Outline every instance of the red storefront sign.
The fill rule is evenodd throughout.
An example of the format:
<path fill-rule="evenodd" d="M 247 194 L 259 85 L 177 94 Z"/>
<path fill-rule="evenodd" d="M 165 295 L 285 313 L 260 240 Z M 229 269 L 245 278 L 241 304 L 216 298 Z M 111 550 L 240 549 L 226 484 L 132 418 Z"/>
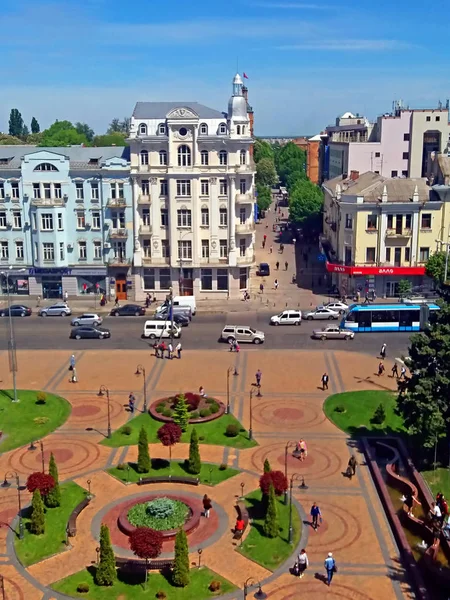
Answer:
<path fill-rule="evenodd" d="M 327 272 L 340 273 L 348 275 L 373 275 L 396 276 L 406 276 L 425 275 L 425 266 L 417 267 L 398 267 L 392 266 L 382 267 L 370 266 L 366 267 L 350 266 L 345 266 L 327 262 L 326 265 Z"/>

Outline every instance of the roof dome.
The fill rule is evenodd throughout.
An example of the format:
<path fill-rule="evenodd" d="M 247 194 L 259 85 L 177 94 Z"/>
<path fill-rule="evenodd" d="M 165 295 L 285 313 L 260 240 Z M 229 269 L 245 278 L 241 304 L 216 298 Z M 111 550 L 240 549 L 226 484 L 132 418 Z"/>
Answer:
<path fill-rule="evenodd" d="M 243 85 L 243 81 L 239 73 L 237 73 L 234 78 L 233 82 L 233 86 L 235 84 Z"/>
<path fill-rule="evenodd" d="M 247 111 L 247 102 L 243 96 L 232 96 L 229 101 L 228 106 L 228 118 L 236 121 L 243 122 L 247 122 L 248 118 Z"/>

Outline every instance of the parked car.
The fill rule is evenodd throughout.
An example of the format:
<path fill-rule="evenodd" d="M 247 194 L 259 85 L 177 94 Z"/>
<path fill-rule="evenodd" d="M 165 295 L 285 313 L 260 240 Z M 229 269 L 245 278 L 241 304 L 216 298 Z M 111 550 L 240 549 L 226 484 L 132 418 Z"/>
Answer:
<path fill-rule="evenodd" d="M 3 317 L 9 316 L 11 313 L 11 316 L 18 316 L 23 317 L 32 315 L 32 309 L 24 305 L 11 305 L 10 308 L 5 308 L 0 311 L 0 316 Z"/>
<path fill-rule="evenodd" d="M 270 322 L 271 325 L 279 326 L 280 325 L 293 325 L 297 326 L 301 324 L 302 315 L 300 310 L 285 310 L 277 315 L 271 317 Z"/>
<path fill-rule="evenodd" d="M 348 310 L 348 305 L 341 301 L 335 301 L 327 303 L 323 306 L 325 307 L 338 312 L 342 314 Z"/>
<path fill-rule="evenodd" d="M 141 316 L 146 314 L 146 310 L 145 307 L 140 306 L 136 304 L 126 304 L 126 305 L 115 307 L 111 309 L 110 315 L 115 316 Z"/>
<path fill-rule="evenodd" d="M 269 276 L 270 274 L 270 267 L 268 263 L 260 263 L 259 267 L 257 271 L 257 275 L 260 276 Z"/>
<path fill-rule="evenodd" d="M 354 333 L 352 330 L 341 328 L 337 326 L 327 326 L 325 328 L 313 331 L 312 338 L 324 340 L 329 339 L 341 339 L 350 340 L 354 339 Z"/>
<path fill-rule="evenodd" d="M 339 312 L 322 306 L 317 308 L 314 310 L 305 313 L 304 316 L 307 320 L 312 320 L 327 319 L 331 320 L 339 318 Z"/>
<path fill-rule="evenodd" d="M 186 316 L 182 314 L 178 314 L 174 312 L 173 317 L 173 319 L 174 323 L 180 326 L 185 327 L 189 325 L 190 319 Z M 156 313 L 154 317 L 155 320 L 158 320 L 170 322 L 170 320 L 168 317 L 167 313 Z"/>
<path fill-rule="evenodd" d="M 111 336 L 110 330 L 105 328 L 99 328 L 90 326 L 86 326 L 82 325 L 82 326 L 75 327 L 71 330 L 70 334 L 70 338 L 79 340 L 82 339 L 99 339 L 110 338 Z"/>
<path fill-rule="evenodd" d="M 66 303 L 60 302 L 47 307 L 40 308 L 39 315 L 43 317 L 52 316 L 66 316 L 71 315 L 71 309 Z"/>
<path fill-rule="evenodd" d="M 95 327 L 101 324 L 103 320 L 102 317 L 94 313 L 85 313 L 73 318 L 71 322 L 71 326 L 78 326 L 82 325 L 93 326 Z"/>
<path fill-rule="evenodd" d="M 175 324 L 174 323 L 173 330 L 170 322 L 163 322 L 160 320 L 149 320 L 144 323 L 144 327 L 142 337 L 145 338 L 155 339 L 168 338 L 181 338 L 181 327 Z"/>
<path fill-rule="evenodd" d="M 235 340 L 239 343 L 244 342 L 252 343 L 257 344 L 263 343 L 265 339 L 265 335 L 262 331 L 258 331 L 248 326 L 244 326 L 240 325 L 236 326 L 230 325 L 226 325 L 222 331 L 221 336 L 221 340 L 226 341 L 229 343 Z"/>

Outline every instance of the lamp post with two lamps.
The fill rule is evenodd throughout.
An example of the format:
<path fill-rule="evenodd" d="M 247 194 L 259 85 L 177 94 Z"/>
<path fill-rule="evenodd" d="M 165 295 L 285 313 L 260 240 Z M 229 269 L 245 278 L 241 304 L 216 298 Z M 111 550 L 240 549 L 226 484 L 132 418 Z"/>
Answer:
<path fill-rule="evenodd" d="M 9 339 L 8 343 L 9 363 L 9 368 L 12 373 L 13 379 L 13 402 L 19 402 L 17 391 L 16 373 L 18 370 L 16 351 L 16 344 L 11 309 L 10 285 L 9 276 L 10 278 L 10 273 L 6 271 L 1 271 L 1 275 L 5 277 L 6 281 L 7 295 L 7 300 L 9 323 Z M 25 272 L 25 269 L 20 269 L 19 272 Z M 11 270 L 12 266 L 8 269 Z"/>
<path fill-rule="evenodd" d="M 227 370 L 227 399 L 226 414 L 230 414 L 230 381 L 229 383 L 230 378 L 230 374 L 234 371 L 234 367 L 229 366 Z"/>
<path fill-rule="evenodd" d="M 289 535 L 288 540 L 291 545 L 293 538 L 292 514 L 292 506 L 293 484 L 296 479 L 297 480 L 303 479 L 301 475 L 297 473 L 293 473 L 290 479 L 290 489 L 289 512 Z"/>
<path fill-rule="evenodd" d="M 266 600 L 267 596 L 267 595 L 262 589 L 260 582 L 256 582 L 252 577 L 250 577 L 245 581 L 243 590 L 244 594 L 244 600 L 246 600 L 249 592 L 249 588 L 254 586 L 258 586 L 258 590 L 255 593 L 253 597 L 257 600 Z"/>
<path fill-rule="evenodd" d="M 31 442 L 29 447 L 28 448 L 29 451 L 35 451 L 37 448 L 36 443 L 39 443 L 40 447 L 41 454 L 42 472 L 43 473 L 45 473 L 45 463 L 44 446 L 43 441 L 39 440 L 35 440 L 37 441 Z"/>
<path fill-rule="evenodd" d="M 146 376 L 146 372 L 145 368 L 142 364 L 138 364 L 136 370 L 135 374 L 138 376 L 141 375 L 143 376 L 144 398 L 143 412 L 146 413 L 147 411 L 147 393 Z"/>
<path fill-rule="evenodd" d="M 253 421 L 253 406 L 252 402 L 253 398 L 253 389 L 251 389 L 250 392 L 249 398 L 250 402 L 249 409 L 249 418 L 250 416 L 249 423 L 249 440 L 252 440 L 253 438 L 252 419 Z"/>
<path fill-rule="evenodd" d="M 18 497 L 18 505 L 19 527 L 19 539 L 23 539 L 24 535 L 24 526 L 22 516 L 21 492 L 20 479 L 18 473 L 14 471 L 9 471 L 5 474 L 3 483 L 1 485 L 2 488 L 9 488 L 12 484 L 7 480 L 14 478 L 16 482 Z"/>
<path fill-rule="evenodd" d="M 297 447 L 297 442 L 293 441 L 288 441 L 285 447 L 285 456 L 284 460 L 285 474 L 286 481 L 288 481 L 288 470 L 287 466 L 288 454 L 289 447 L 290 448 L 294 446 Z M 284 504 L 287 505 L 288 503 L 288 491 L 287 489 L 284 493 Z"/>
<path fill-rule="evenodd" d="M 102 384 L 99 389 L 98 396 L 102 396 L 106 394 L 107 400 L 107 438 L 111 438 L 111 424 L 110 403 L 110 399 L 109 390 L 106 386 Z"/>

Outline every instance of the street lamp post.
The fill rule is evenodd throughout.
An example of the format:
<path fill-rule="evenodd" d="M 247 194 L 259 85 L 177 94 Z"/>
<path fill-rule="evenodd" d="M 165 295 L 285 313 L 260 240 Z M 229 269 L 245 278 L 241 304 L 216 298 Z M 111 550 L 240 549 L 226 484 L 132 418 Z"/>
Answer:
<path fill-rule="evenodd" d="M 106 386 L 102 384 L 99 389 L 98 396 L 102 396 L 106 394 L 107 400 L 107 438 L 111 438 L 111 424 L 110 403 L 110 399 L 109 390 Z"/>
<path fill-rule="evenodd" d="M 244 600 L 246 600 L 249 590 L 250 587 L 258 585 L 258 590 L 255 592 L 254 597 L 257 600 L 266 600 L 267 596 L 267 595 L 262 589 L 260 582 L 256 582 L 252 577 L 250 577 L 245 581 L 243 590 L 244 594 Z"/>
<path fill-rule="evenodd" d="M 290 494 L 289 515 L 289 539 L 288 537 L 289 544 L 292 544 L 293 535 L 292 518 L 292 504 L 293 484 L 294 480 L 298 480 L 302 478 L 301 474 L 295 473 L 291 476 L 290 483 Z"/>
<path fill-rule="evenodd" d="M 35 451 L 38 447 L 34 444 L 39 442 L 41 454 L 42 472 L 45 473 L 45 463 L 44 446 L 43 441 L 39 440 L 34 441 L 36 442 L 31 442 L 29 448 L 28 446 L 28 451 Z"/>
<path fill-rule="evenodd" d="M 21 492 L 20 483 L 20 479 L 18 473 L 14 471 L 9 471 L 5 474 L 3 484 L 2 482 L 1 487 L 5 488 L 9 488 L 12 484 L 7 480 L 15 477 L 16 482 L 18 497 L 18 505 L 19 527 L 19 539 L 23 539 L 24 535 L 24 526 L 22 518 Z"/>
<path fill-rule="evenodd" d="M 288 452 L 289 448 L 290 448 L 297 445 L 298 444 L 294 441 L 288 441 L 285 447 L 285 458 L 284 462 L 285 470 L 285 475 L 287 481 L 288 479 L 288 471 L 287 466 Z M 288 501 L 288 493 L 287 489 L 284 493 L 284 504 L 287 505 Z"/>
<path fill-rule="evenodd" d="M 250 392 L 250 401 L 249 414 L 250 418 L 249 431 L 249 440 L 252 440 L 253 438 L 252 419 L 253 419 L 252 406 L 253 393 L 253 389 L 251 389 Z"/>
<path fill-rule="evenodd" d="M 227 401 L 226 414 L 229 414 L 230 412 L 230 387 L 229 383 L 230 375 L 233 371 L 234 368 L 230 366 L 227 370 Z"/>
<path fill-rule="evenodd" d="M 16 353 L 16 346 L 12 316 L 11 311 L 11 307 L 10 288 L 9 279 L 10 273 L 3 271 L 0 273 L 6 278 L 7 300 L 9 320 L 9 340 L 8 344 L 9 358 L 9 367 L 13 377 L 13 402 L 19 402 L 17 392 L 16 373 L 18 369 Z M 25 271 L 25 269 L 21 269 L 20 272 Z"/>
<path fill-rule="evenodd" d="M 147 411 L 147 398 L 146 377 L 146 372 L 144 366 L 141 364 L 139 364 L 136 369 L 136 375 L 143 375 L 144 385 L 143 383 L 144 391 L 144 399 L 143 412 L 146 413 Z"/>
<path fill-rule="evenodd" d="M 200 569 L 201 565 L 201 556 L 203 551 L 202 548 L 200 548 L 197 550 L 198 556 L 198 569 Z"/>

